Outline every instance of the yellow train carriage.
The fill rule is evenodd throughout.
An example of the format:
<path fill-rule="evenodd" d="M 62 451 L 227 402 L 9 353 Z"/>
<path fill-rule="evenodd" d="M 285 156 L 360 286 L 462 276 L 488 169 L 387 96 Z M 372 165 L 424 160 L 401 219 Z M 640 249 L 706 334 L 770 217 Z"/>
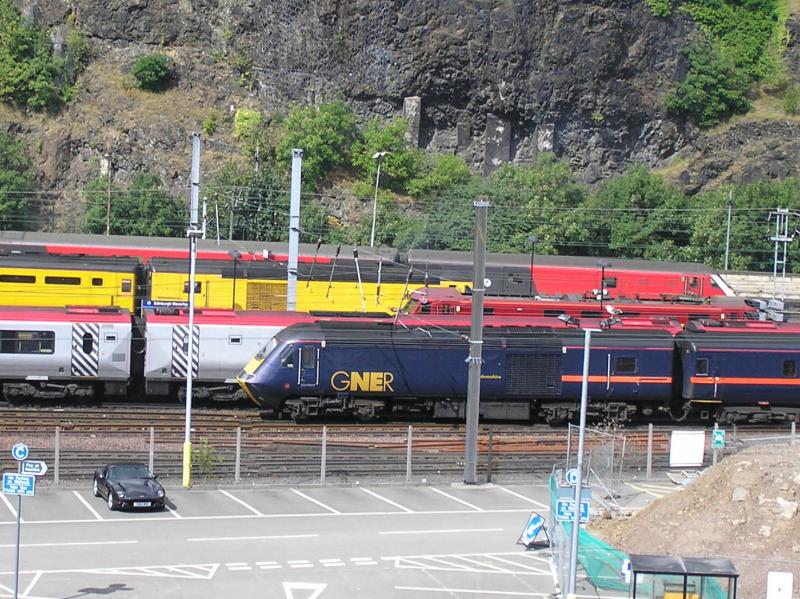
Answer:
<path fill-rule="evenodd" d="M 0 255 L 0 305 L 58 307 L 67 305 L 116 306 L 133 312 L 136 305 L 137 282 L 141 271 L 138 260 L 125 258 L 90 258 L 41 254 L 12 254 Z"/>
<path fill-rule="evenodd" d="M 427 285 L 431 287 L 455 287 L 462 291 L 470 282 L 466 271 L 456 280 L 418 270 L 414 270 L 406 288 L 408 268 L 394 263 L 380 264 L 380 285 L 378 274 L 379 262 L 367 261 L 359 263 L 361 285 L 354 260 L 340 261 L 335 267 L 330 263 L 299 263 L 296 310 L 304 312 L 391 314 L 400 306 L 404 293 Z M 199 307 L 256 310 L 285 310 L 287 305 L 287 273 L 285 264 L 266 261 L 233 262 L 229 261 L 201 260 L 197 262 L 195 289 L 195 305 Z M 156 301 L 187 301 L 189 288 L 186 260 L 155 259 L 150 262 L 149 282 L 149 298 Z"/>

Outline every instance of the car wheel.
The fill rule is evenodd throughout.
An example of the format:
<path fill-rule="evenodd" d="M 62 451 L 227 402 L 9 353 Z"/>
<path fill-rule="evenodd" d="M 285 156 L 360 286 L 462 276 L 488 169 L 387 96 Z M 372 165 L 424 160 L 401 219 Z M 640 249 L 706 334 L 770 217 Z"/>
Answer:
<path fill-rule="evenodd" d="M 116 508 L 113 497 L 113 494 L 109 491 L 107 503 L 109 510 L 114 511 Z"/>
<path fill-rule="evenodd" d="M 94 479 L 93 482 L 92 490 L 95 497 L 101 497 L 101 495 L 98 484 L 97 479 Z"/>

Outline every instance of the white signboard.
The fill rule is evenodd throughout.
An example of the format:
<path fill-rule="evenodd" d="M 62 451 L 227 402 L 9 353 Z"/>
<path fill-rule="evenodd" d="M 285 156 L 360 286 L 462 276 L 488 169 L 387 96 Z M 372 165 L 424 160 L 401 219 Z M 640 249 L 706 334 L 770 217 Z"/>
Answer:
<path fill-rule="evenodd" d="M 791 572 L 786 572 L 768 571 L 766 599 L 792 599 L 793 575 Z"/>
<path fill-rule="evenodd" d="M 706 434 L 704 430 L 680 430 L 672 432 L 670 442 L 670 468 L 697 468 L 703 465 Z"/>

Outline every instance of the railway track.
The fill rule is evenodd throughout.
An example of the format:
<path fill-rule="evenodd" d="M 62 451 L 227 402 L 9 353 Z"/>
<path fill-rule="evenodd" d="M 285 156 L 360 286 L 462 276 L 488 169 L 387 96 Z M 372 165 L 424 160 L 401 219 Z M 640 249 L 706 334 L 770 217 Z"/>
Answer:
<path fill-rule="evenodd" d="M 412 468 L 414 480 L 461 475 L 463 464 L 465 430 L 463 424 L 402 423 L 358 425 L 351 423 L 304 424 L 263 420 L 256 414 L 234 409 L 195 410 L 192 418 L 196 468 L 206 477 L 232 479 L 236 460 L 237 428 L 240 432 L 240 477 L 245 480 L 319 481 L 323 425 L 326 432 L 326 477 L 350 481 L 366 477 L 405 476 L 409 425 L 412 430 Z M 176 408 L 119 409 L 95 408 L 69 409 L 11 408 L 0 409 L 0 443 L 9 446 L 18 441 L 27 442 L 36 458 L 54 463 L 56 429 L 59 433 L 59 475 L 62 480 L 89 478 L 98 465 L 110 461 L 149 461 L 151 427 L 153 432 L 154 470 L 166 479 L 181 476 L 184 412 Z M 565 457 L 569 441 L 567 430 L 541 425 L 480 424 L 479 435 L 480 471 L 487 474 L 490 448 L 493 475 L 518 476 L 533 473 L 546 474 Z M 609 433 L 617 434 L 611 452 L 629 468 L 643 468 L 648 434 L 645 426 L 589 433 L 585 449 L 602 457 L 608 455 Z M 668 466 L 670 427 L 654 427 L 653 460 L 655 468 Z M 777 433 L 775 428 L 749 427 L 735 432 L 739 439 Z M 0 464 L 5 469 L 14 468 L 14 460 L 0 452 Z M 618 445 L 624 436 L 624 449 Z"/>

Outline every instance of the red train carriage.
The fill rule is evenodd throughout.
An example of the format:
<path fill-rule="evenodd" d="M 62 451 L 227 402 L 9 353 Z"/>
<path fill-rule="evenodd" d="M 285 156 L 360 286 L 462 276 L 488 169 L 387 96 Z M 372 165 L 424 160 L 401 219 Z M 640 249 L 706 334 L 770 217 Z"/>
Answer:
<path fill-rule="evenodd" d="M 578 298 L 526 298 L 485 296 L 484 301 L 484 311 L 485 315 L 544 317 L 564 314 L 577 318 L 605 318 L 611 315 L 631 317 L 662 317 L 673 318 L 684 324 L 691 320 L 704 319 L 730 320 L 759 319 L 759 310 L 742 298 L 715 297 L 704 300 L 697 298 L 685 298 L 681 301 L 639 301 L 622 298 L 601 301 Z M 455 289 L 427 289 L 423 288 L 413 292 L 400 312 L 411 314 L 471 314 L 472 299 L 469 294 L 463 294 Z"/>

